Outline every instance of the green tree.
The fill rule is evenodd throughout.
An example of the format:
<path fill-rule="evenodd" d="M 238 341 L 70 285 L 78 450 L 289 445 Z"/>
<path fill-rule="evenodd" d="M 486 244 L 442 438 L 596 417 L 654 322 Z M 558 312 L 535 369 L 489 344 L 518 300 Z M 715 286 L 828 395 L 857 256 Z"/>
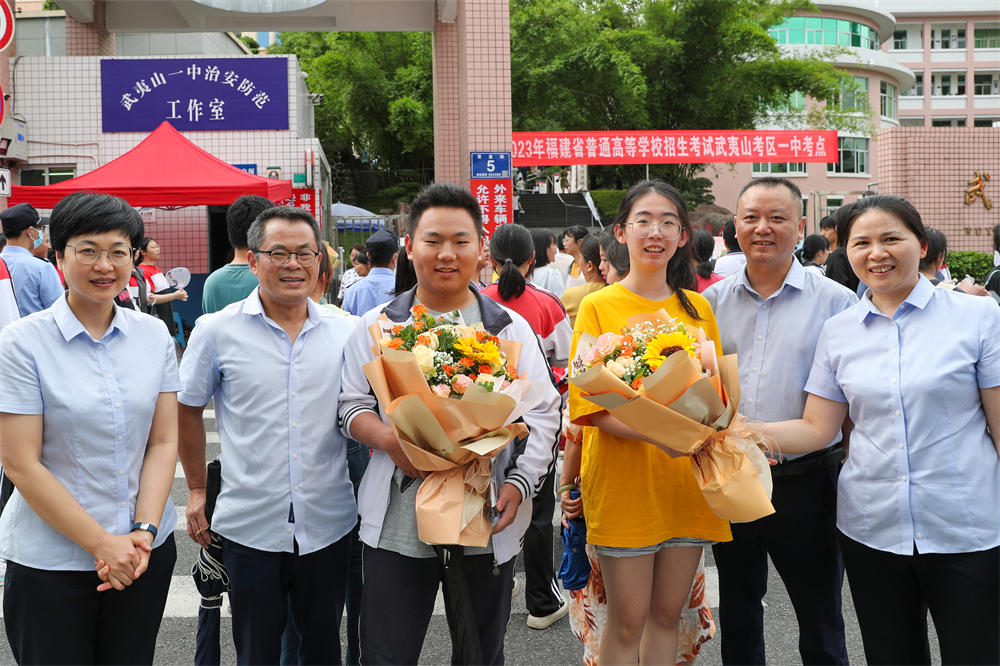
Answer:
<path fill-rule="evenodd" d="M 836 99 L 840 90 L 852 88 L 851 77 L 815 56 L 783 54 L 766 31 L 796 11 L 813 7 L 807 0 L 677 0 L 668 3 L 649 0 L 511 0 L 511 56 L 513 123 L 515 131 L 570 130 L 681 130 L 754 129 L 767 115 L 769 109 L 787 105 L 790 95 L 799 91 L 816 100 Z M 698 176 L 704 164 L 652 165 L 648 171 L 676 185 L 692 203 L 711 203 L 710 180 Z M 871 119 L 830 103 L 807 114 L 784 116 L 783 123 L 871 132 Z M 598 183 L 616 190 L 644 177 L 644 166 L 598 167 L 592 171 Z"/>
<path fill-rule="evenodd" d="M 240 36 L 240 40 L 250 49 L 253 54 L 258 54 L 260 48 L 259 44 L 253 37 L 246 35 Z"/>
<path fill-rule="evenodd" d="M 407 182 L 427 183 L 433 178 L 433 96 L 431 38 L 429 33 L 286 33 L 281 33 L 281 44 L 269 49 L 269 53 L 293 53 L 298 56 L 311 92 L 325 94 L 324 100 L 316 109 L 316 132 L 328 157 L 338 154 L 352 176 L 357 194 L 372 194 L 371 179 L 364 172 L 379 172 L 377 190 L 385 190 L 387 198 L 398 191 L 410 192 L 413 187 L 398 187 Z"/>

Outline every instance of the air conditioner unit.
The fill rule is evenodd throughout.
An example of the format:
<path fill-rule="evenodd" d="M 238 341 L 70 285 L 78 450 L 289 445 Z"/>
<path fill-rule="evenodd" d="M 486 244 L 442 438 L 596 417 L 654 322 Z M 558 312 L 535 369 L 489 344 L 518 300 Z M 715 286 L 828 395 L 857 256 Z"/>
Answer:
<path fill-rule="evenodd" d="M 7 116 L 0 125 L 0 159 L 27 161 L 28 157 L 26 123 Z"/>

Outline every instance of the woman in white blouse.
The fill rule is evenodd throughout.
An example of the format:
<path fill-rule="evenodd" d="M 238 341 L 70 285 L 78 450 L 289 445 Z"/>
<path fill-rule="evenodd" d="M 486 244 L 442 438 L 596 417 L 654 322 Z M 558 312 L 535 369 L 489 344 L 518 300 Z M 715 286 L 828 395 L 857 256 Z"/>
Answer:
<path fill-rule="evenodd" d="M 919 272 L 919 264 L 927 249 L 927 236 L 919 214 L 907 200 L 891 195 L 877 195 L 860 200 L 849 215 L 844 238 L 852 269 L 869 288 L 859 303 L 825 322 L 806 390 L 810 393 L 802 420 L 766 425 L 765 430 L 786 454 L 817 450 L 828 444 L 849 414 L 854 426 L 848 456 L 839 478 L 838 523 L 842 550 L 869 664 L 930 664 L 926 611 L 932 614 L 944 664 L 1000 664 L 1000 461 L 1000 310 L 993 301 L 935 288 Z"/>

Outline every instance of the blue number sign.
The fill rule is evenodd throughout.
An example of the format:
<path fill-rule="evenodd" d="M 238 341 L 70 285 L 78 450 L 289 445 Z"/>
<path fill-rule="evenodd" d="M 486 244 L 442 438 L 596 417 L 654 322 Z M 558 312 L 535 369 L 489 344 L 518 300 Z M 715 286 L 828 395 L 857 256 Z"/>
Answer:
<path fill-rule="evenodd" d="M 248 57 L 229 58 L 103 59 L 101 65 L 103 132 L 152 131 L 166 119 L 179 131 L 249 130 L 288 129 L 288 62 L 286 57 Z"/>
<path fill-rule="evenodd" d="M 471 152 L 471 179 L 511 179 L 512 175 L 511 166 L 511 152 L 499 152 L 487 153 Z"/>

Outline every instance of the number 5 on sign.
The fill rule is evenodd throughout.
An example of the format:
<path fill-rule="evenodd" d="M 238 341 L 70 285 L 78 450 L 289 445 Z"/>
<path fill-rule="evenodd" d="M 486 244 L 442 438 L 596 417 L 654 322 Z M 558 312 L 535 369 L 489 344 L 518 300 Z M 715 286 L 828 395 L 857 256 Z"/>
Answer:
<path fill-rule="evenodd" d="M 470 157 L 470 178 L 474 180 L 481 179 L 512 179 L 511 163 L 511 152 L 471 152 Z"/>

